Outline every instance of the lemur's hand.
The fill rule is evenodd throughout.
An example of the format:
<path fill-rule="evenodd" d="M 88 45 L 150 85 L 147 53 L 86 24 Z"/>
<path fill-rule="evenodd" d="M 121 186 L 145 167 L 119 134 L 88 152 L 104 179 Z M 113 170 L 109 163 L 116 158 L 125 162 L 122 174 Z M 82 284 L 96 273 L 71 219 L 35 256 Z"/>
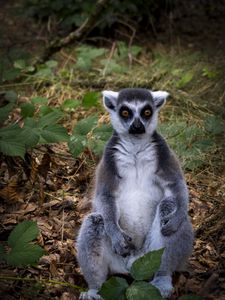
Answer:
<path fill-rule="evenodd" d="M 115 253 L 124 257 L 128 256 L 130 253 L 133 248 L 134 250 L 134 246 L 131 244 L 132 238 L 130 237 L 121 230 L 117 231 L 112 238 L 112 246 Z"/>
<path fill-rule="evenodd" d="M 179 214 L 177 210 L 177 205 L 175 200 L 173 197 L 169 197 L 167 198 L 162 200 L 162 201 L 159 205 L 160 220 L 161 226 L 161 232 L 164 236 L 168 236 L 176 232 L 180 225 L 181 221 L 180 215 Z"/>

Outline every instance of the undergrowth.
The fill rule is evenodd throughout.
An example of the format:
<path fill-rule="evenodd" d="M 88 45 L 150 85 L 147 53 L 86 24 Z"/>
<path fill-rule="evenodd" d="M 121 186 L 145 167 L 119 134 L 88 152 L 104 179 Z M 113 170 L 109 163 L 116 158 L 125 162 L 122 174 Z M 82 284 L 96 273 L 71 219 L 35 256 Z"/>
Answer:
<path fill-rule="evenodd" d="M 2 122 L 6 119 L 13 109 L 19 109 L 21 121 L 11 124 L 9 119 L 1 129 L 0 134 L 2 142 L 0 151 L 4 154 L 24 156 L 26 150 L 42 143 L 68 142 L 68 149 L 76 159 L 86 148 L 96 155 L 101 155 L 104 146 L 112 131 L 101 105 L 100 89 L 109 88 L 115 90 L 125 87 L 143 87 L 153 89 L 162 89 L 170 92 L 171 98 L 161 113 L 159 130 L 166 138 L 179 157 L 184 168 L 188 170 L 195 170 L 201 167 L 209 165 L 213 154 L 221 155 L 224 144 L 220 138 L 224 131 L 224 124 L 222 120 L 224 112 L 219 102 L 222 97 L 221 76 L 223 68 L 212 64 L 198 52 L 181 51 L 177 52 L 173 49 L 167 54 L 161 46 L 150 52 L 136 45 L 129 46 L 123 42 L 112 43 L 111 49 L 94 47 L 89 45 L 81 45 L 75 48 L 70 48 L 45 63 L 38 66 L 36 70 L 30 66 L 30 60 L 23 58 L 14 60 L 12 68 L 24 79 L 17 84 L 11 84 L 2 76 L 2 89 L 14 88 L 12 92 L 3 93 L 5 104 L 0 110 Z M 24 85 L 28 89 L 35 87 L 36 92 L 21 95 Z M 22 147 L 14 147 L 20 136 L 23 143 Z M 21 96 L 16 100 L 15 91 Z M 4 147 L 4 138 L 8 144 Z M 218 101 L 208 101 L 212 99 L 218 99 Z M 87 89 L 81 86 L 87 84 Z"/>

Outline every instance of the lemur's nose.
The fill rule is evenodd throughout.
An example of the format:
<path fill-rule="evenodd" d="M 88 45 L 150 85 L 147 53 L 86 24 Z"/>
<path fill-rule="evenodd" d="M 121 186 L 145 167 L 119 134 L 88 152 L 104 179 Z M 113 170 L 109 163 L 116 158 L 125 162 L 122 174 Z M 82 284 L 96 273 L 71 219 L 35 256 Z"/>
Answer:
<path fill-rule="evenodd" d="M 135 119 L 131 125 L 129 129 L 129 133 L 132 134 L 141 134 L 145 133 L 145 128 L 142 122 L 141 122 L 139 118 L 135 118 Z"/>

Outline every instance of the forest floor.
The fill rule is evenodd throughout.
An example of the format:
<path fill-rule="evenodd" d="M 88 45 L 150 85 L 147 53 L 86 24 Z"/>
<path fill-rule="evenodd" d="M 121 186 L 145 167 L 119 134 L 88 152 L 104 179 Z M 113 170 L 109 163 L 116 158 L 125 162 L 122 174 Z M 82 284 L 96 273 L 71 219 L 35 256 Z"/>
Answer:
<path fill-rule="evenodd" d="M 92 90 L 99 91 L 106 89 L 118 90 L 123 87 L 134 86 L 169 90 L 171 99 L 161 113 L 160 124 L 169 142 L 175 149 L 182 162 L 190 194 L 190 208 L 189 212 L 195 232 L 195 241 L 194 250 L 189 262 L 188 271 L 174 276 L 175 290 L 171 300 L 187 293 L 195 293 L 208 300 L 225 300 L 225 181 L 224 131 L 221 127 L 225 113 L 225 35 L 225 23 L 222 18 L 213 23 L 203 19 L 202 24 L 185 20 L 180 24 L 158 34 L 157 39 L 148 36 L 138 35 L 131 42 L 142 48 L 140 54 L 131 61 L 127 57 L 127 67 L 114 74 L 109 68 L 107 73 L 104 67 L 99 71 L 98 58 L 89 72 L 77 71 L 69 79 L 65 71 L 68 66 L 75 63 L 77 58 L 76 45 L 62 50 L 53 57 L 59 64 L 53 78 L 47 77 L 41 79 L 28 74 L 22 82 L 16 79 L 10 80 L 10 74 L 4 75 L 9 78 L 0 82 L 0 91 L 13 90 L 18 92 L 18 102 L 25 102 L 36 96 L 47 97 L 51 106 L 57 106 L 67 99 L 81 99 L 85 92 Z M 0 299 L 8 300 L 19 299 L 59 299 L 63 300 L 78 299 L 79 292 L 71 285 L 86 286 L 77 263 L 74 242 L 82 219 L 89 209 L 88 195 L 90 194 L 94 171 L 99 158 L 88 149 L 75 159 L 71 156 L 65 143 L 39 146 L 27 153 L 26 161 L 16 157 L 1 157 L 0 184 L 0 241 L 5 241 L 16 224 L 24 220 L 36 220 L 40 231 L 38 242 L 46 251 L 46 255 L 41 258 L 38 265 L 25 268 L 16 268 L 0 263 Z M 39 24 L 17 12 L 20 8 L 16 1 L 3 1 L 0 13 L 1 27 L 0 52 L 2 59 L 7 57 L 7 65 L 23 56 L 38 54 L 48 39 L 49 25 Z M 99 109 L 92 108 L 88 111 L 79 108 L 64 119 L 64 125 L 70 130 L 78 120 Z M 176 125 L 181 127 L 187 133 L 180 137 L 187 148 L 179 147 L 179 141 L 173 137 L 173 128 L 176 132 Z M 109 39 L 107 41 L 108 55 L 108 63 L 113 60 L 113 54 L 116 44 Z M 18 108 L 11 114 L 11 120 L 18 120 Z M 185 33 L 185 28 L 189 27 L 192 23 L 193 30 Z M 206 148 L 206 137 L 211 146 Z M 35 283 L 29 280 L 36 279 Z M 1 74 L 5 72 L 0 68 Z M 115 59 L 114 63 L 120 63 Z"/>

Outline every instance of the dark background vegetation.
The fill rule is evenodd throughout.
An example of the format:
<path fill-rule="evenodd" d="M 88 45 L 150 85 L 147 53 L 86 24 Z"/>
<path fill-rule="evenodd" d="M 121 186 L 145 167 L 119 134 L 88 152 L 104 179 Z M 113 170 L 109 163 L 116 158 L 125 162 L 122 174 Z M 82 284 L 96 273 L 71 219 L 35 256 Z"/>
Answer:
<path fill-rule="evenodd" d="M 100 92 L 104 89 L 118 90 L 125 87 L 139 87 L 166 90 L 172 95 L 161 113 L 159 128 L 180 159 L 190 191 L 190 214 L 196 235 L 195 247 L 189 263 L 188 271 L 174 275 L 175 291 L 171 299 L 176 299 L 185 294 L 196 293 L 204 299 L 225 299 L 225 241 L 224 222 L 225 206 L 224 201 L 225 173 L 224 169 L 225 63 L 225 1 L 193 1 L 172 0 L 148 1 L 141 0 L 129 1 L 106 0 L 95 16 L 97 1 L 55 0 L 0 0 L 0 9 L 0 194 L 0 252 L 11 254 L 13 250 L 7 240 L 15 225 L 25 220 L 37 221 L 39 233 L 36 243 L 46 251 L 37 265 L 20 266 L 18 260 L 12 264 L 0 261 L 0 299 L 78 299 L 79 291 L 75 286 L 86 286 L 77 263 L 74 242 L 81 220 L 90 208 L 89 198 L 94 171 L 105 143 L 111 133 L 108 116 L 102 108 Z"/>

